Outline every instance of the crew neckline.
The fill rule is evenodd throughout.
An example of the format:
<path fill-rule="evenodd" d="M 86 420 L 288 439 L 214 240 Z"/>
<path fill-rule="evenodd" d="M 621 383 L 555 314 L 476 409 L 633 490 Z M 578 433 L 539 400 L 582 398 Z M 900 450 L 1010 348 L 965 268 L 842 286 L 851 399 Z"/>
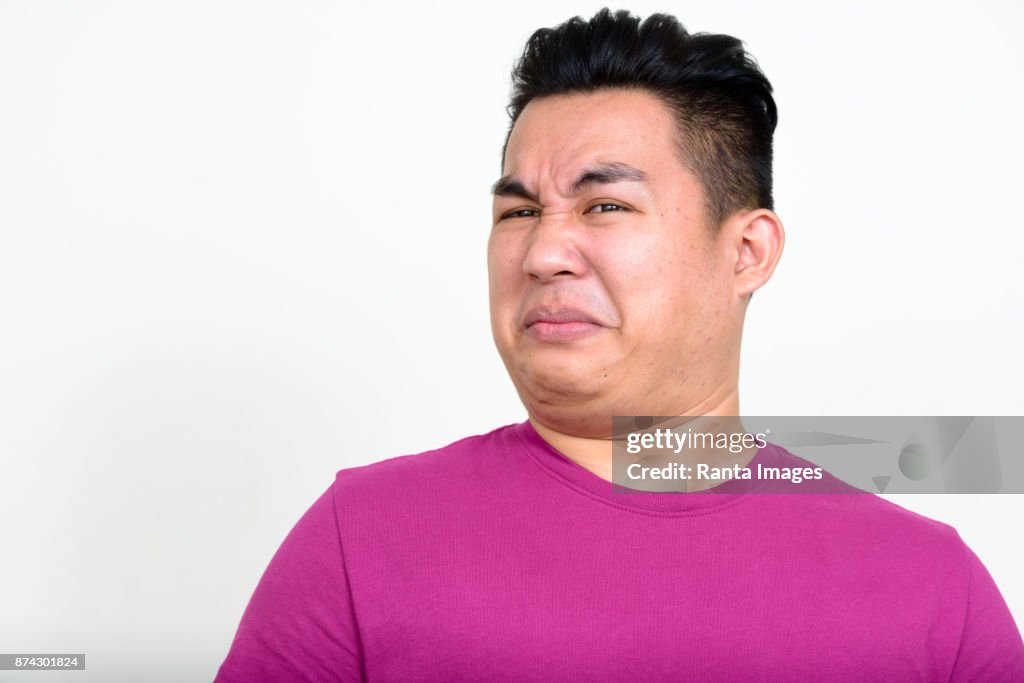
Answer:
<path fill-rule="evenodd" d="M 703 514 L 727 508 L 749 499 L 763 487 L 764 482 L 760 479 L 744 480 L 729 480 L 710 489 L 696 492 L 649 492 L 630 489 L 601 478 L 561 453 L 539 435 L 530 422 L 526 421 L 511 426 L 511 430 L 522 443 L 530 457 L 546 471 L 570 488 L 615 507 L 648 514 L 665 515 L 682 515 Z M 747 467 L 776 466 L 780 460 L 777 447 L 769 443 L 758 451 Z"/>

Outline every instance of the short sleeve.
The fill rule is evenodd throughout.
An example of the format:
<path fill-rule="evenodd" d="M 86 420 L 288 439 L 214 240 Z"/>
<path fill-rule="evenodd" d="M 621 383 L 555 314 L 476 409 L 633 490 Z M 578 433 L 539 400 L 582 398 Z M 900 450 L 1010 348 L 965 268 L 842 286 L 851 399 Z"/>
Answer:
<path fill-rule="evenodd" d="M 361 652 L 344 563 L 332 487 L 315 502 L 290 532 L 270 562 L 248 604 L 228 654 L 215 679 L 216 683 L 271 681 L 324 681 L 353 682 L 362 680 Z"/>
<path fill-rule="evenodd" d="M 1024 643 L 1010 611 L 988 571 L 973 551 L 964 544 L 967 564 L 968 598 L 960 645 L 950 683 L 1004 683 L 1024 681 Z"/>

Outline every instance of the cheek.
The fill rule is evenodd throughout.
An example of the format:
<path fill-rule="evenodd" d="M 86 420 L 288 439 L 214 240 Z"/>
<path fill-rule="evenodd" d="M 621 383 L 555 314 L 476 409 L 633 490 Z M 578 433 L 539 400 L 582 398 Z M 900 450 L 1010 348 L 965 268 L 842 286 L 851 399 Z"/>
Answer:
<path fill-rule="evenodd" d="M 600 250 L 601 262 L 598 268 L 606 288 L 621 316 L 624 334 L 639 343 L 649 339 L 656 347 L 669 343 L 665 336 L 678 340 L 703 317 L 702 299 L 711 297 L 714 286 L 710 279 L 713 275 L 707 252 L 698 245 L 671 234 L 634 232 L 630 235 L 618 235 L 605 241 Z"/>
<path fill-rule="evenodd" d="M 676 298 L 690 278 L 694 277 L 694 254 L 679 240 L 667 240 L 656 234 L 637 232 L 608 235 L 593 252 L 599 259 L 595 265 L 610 293 L 624 309 L 622 313 L 638 313 L 637 307 L 647 308 L 661 308 Z"/>
<path fill-rule="evenodd" d="M 507 233 L 492 233 L 488 243 L 488 271 L 491 305 L 494 312 L 516 306 L 516 298 L 523 274 L 522 269 L 521 240 Z"/>

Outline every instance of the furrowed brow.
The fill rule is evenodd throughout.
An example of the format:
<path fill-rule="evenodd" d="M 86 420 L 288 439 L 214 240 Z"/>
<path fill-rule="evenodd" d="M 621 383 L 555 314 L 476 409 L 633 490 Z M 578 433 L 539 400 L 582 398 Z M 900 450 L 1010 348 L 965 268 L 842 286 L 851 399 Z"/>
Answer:
<path fill-rule="evenodd" d="M 646 174 L 642 171 L 626 164 L 617 162 L 611 162 L 590 167 L 584 170 L 571 186 L 571 194 L 576 194 L 588 184 L 609 184 L 621 182 L 641 182 L 646 180 Z M 504 176 L 492 185 L 492 194 L 496 196 L 517 197 L 540 203 L 537 195 L 527 190 L 521 182 L 509 176 Z"/>
<path fill-rule="evenodd" d="M 588 184 L 608 184 L 622 182 L 641 182 L 646 180 L 646 174 L 642 171 L 623 163 L 614 163 L 601 164 L 585 169 L 573 184 L 571 188 L 572 194 L 576 194 Z"/>
<path fill-rule="evenodd" d="M 508 176 L 504 176 L 492 185 L 492 194 L 496 196 L 513 197 L 523 198 L 539 204 L 539 198 L 534 194 L 528 191 L 521 182 Z"/>

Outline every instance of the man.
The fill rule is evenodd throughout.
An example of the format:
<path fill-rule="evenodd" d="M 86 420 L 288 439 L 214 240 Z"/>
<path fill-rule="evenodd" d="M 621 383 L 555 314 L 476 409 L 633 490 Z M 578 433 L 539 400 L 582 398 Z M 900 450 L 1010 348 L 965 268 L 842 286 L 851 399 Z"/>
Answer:
<path fill-rule="evenodd" d="M 727 36 L 690 35 L 671 17 L 657 14 L 645 20 L 606 11 L 534 33 L 516 69 L 502 176 L 495 184 L 489 261 L 492 326 L 496 344 L 530 419 L 426 453 L 345 470 L 298 523 L 273 559 L 250 602 L 218 680 L 415 681 L 1023 681 L 1024 645 L 1002 598 L 983 566 L 952 529 L 869 495 L 789 495 L 623 492 L 612 487 L 611 417 L 641 415 L 737 416 L 741 328 L 751 294 L 769 279 L 783 250 L 783 227 L 771 207 L 771 140 L 777 116 L 769 84 L 737 40 Z M 794 464 L 800 460 L 770 443 L 750 456 L 759 463 Z"/>

